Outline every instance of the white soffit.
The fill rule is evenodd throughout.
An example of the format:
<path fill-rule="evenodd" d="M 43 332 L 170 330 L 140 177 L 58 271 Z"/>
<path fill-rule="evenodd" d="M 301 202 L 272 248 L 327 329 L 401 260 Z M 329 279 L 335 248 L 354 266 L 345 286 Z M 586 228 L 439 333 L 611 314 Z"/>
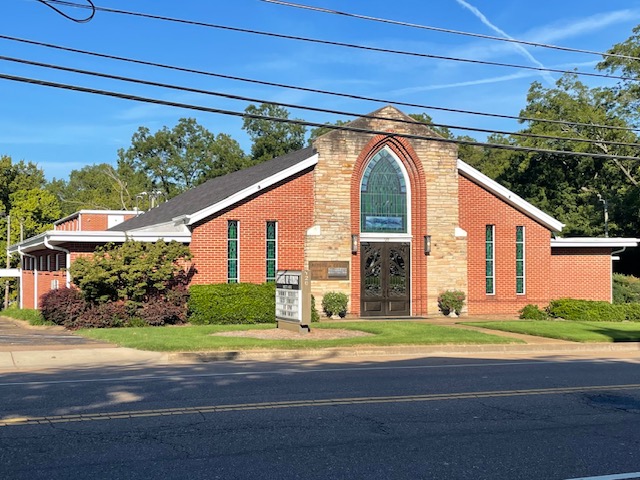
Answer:
<path fill-rule="evenodd" d="M 458 172 L 497 196 L 504 201 L 551 230 L 559 232 L 564 226 L 564 224 L 542 211 L 525 200 L 474 168 L 459 159 L 457 161 Z"/>

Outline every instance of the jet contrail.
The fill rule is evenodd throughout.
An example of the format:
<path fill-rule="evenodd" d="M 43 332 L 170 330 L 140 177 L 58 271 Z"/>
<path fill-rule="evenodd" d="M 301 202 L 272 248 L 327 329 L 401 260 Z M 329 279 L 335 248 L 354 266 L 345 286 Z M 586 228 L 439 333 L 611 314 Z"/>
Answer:
<path fill-rule="evenodd" d="M 488 19 L 479 9 L 464 0 L 456 0 L 456 2 L 474 14 L 481 22 L 500 35 L 508 39 L 515 39 L 488 20 Z M 528 51 L 524 46 L 514 43 L 513 47 L 521 53 L 526 58 L 539 67 L 546 68 L 545 66 L 532 55 Z M 546 81 L 553 85 L 555 84 L 555 80 L 551 74 L 547 72 L 542 72 L 541 74 Z"/>

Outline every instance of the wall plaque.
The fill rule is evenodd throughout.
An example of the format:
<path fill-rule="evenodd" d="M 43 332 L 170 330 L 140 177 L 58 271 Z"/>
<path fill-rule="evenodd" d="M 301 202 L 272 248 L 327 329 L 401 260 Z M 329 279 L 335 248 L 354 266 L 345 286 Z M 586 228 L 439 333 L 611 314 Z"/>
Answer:
<path fill-rule="evenodd" d="M 311 280 L 349 280 L 349 261 L 309 261 L 309 268 L 311 276 Z"/>

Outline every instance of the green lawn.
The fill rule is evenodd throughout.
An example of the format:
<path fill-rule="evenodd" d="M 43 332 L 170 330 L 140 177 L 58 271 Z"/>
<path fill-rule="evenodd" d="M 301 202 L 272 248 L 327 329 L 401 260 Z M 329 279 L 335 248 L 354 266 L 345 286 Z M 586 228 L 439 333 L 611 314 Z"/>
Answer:
<path fill-rule="evenodd" d="M 357 337 L 333 340 L 265 340 L 242 337 L 223 337 L 211 335 L 220 332 L 235 330 L 262 329 L 275 329 L 275 324 L 263 325 L 195 326 L 127 328 L 105 329 L 84 329 L 77 332 L 87 337 L 114 343 L 121 346 L 152 351 L 188 351 L 282 349 L 308 349 L 350 346 L 432 345 L 451 344 L 489 344 L 522 343 L 517 340 L 456 328 L 437 326 L 421 322 L 378 321 L 374 322 L 349 322 L 312 324 L 311 329 L 328 329 L 332 328 L 358 330 L 373 334 L 373 336 Z"/>
<path fill-rule="evenodd" d="M 640 341 L 640 323 L 593 322 L 559 321 L 512 321 L 508 322 L 466 322 L 462 324 L 490 329 L 572 341 L 585 343 L 594 342 L 631 342 Z"/>

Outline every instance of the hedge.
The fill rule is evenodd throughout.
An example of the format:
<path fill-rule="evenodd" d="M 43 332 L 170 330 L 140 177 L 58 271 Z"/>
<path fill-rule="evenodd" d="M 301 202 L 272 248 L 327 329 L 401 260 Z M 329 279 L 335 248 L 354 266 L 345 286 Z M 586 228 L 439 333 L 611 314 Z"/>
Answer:
<path fill-rule="evenodd" d="M 640 302 L 640 279 L 636 277 L 615 273 L 613 275 L 613 303 L 617 304 L 626 303 L 635 303 Z"/>
<path fill-rule="evenodd" d="M 189 321 L 194 324 L 242 324 L 275 323 L 275 283 L 258 284 L 240 283 L 231 284 L 194 285 L 189 288 Z"/>
<path fill-rule="evenodd" d="M 567 320 L 578 321 L 607 321 L 611 322 L 632 321 L 640 321 L 640 303 L 613 304 L 603 301 L 593 301 L 569 299 L 561 299 L 550 302 L 548 309 L 550 316 Z"/>

